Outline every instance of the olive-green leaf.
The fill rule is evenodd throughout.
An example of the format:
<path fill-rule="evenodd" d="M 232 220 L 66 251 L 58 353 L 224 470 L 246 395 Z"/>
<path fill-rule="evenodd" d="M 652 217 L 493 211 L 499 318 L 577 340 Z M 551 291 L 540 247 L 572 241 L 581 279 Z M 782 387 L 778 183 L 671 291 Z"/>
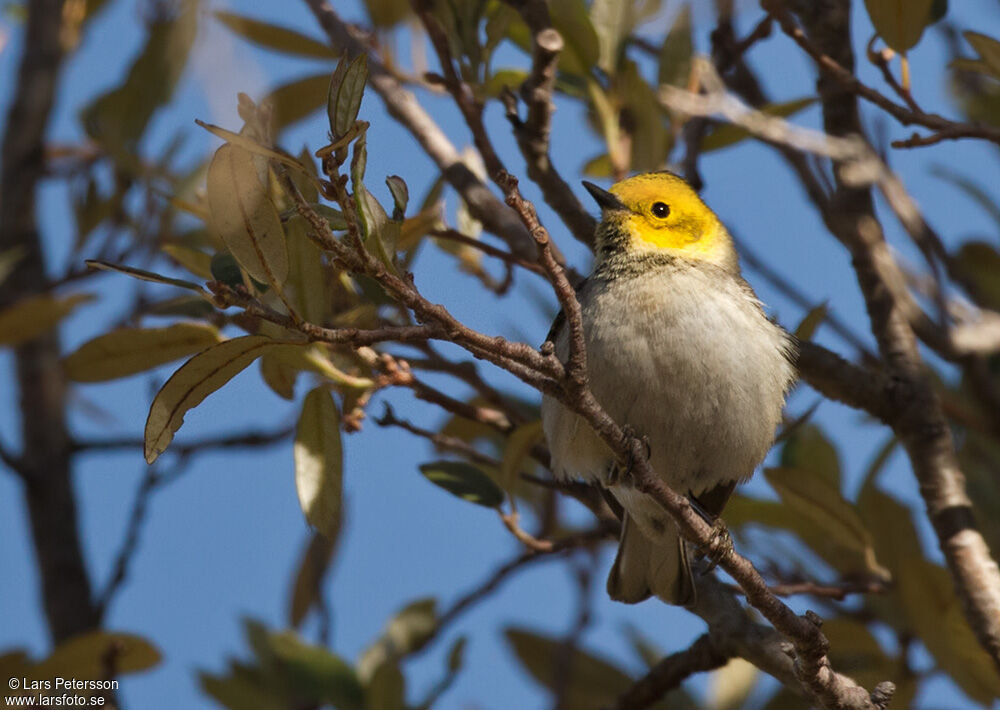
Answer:
<path fill-rule="evenodd" d="M 1 285 L 14 270 L 27 252 L 23 247 L 15 247 L 6 250 L 0 253 L 0 283 Z"/>
<path fill-rule="evenodd" d="M 667 33 L 660 51 L 657 78 L 659 84 L 668 84 L 678 86 L 686 86 L 690 75 L 691 62 L 694 49 L 693 43 L 690 5 L 685 4 L 680 9 L 669 32 Z"/>
<path fill-rule="evenodd" d="M 162 251 L 194 275 L 207 280 L 212 278 L 211 267 L 212 256 L 205 252 L 178 244 L 168 243 L 161 246 Z"/>
<path fill-rule="evenodd" d="M 564 689 L 565 706 L 578 710 L 597 710 L 614 705 L 619 694 L 632 685 L 630 677 L 611 663 L 576 648 L 573 653 L 570 666 L 572 673 Z M 551 690 L 555 690 L 559 683 L 559 663 L 563 656 L 564 646 L 561 640 L 549 638 L 528 630 L 512 628 L 505 631 L 506 638 L 519 661 L 537 682 Z"/>
<path fill-rule="evenodd" d="M 987 653 L 983 650 L 966 622 L 949 573 L 946 569 L 925 559 L 911 511 L 897 500 L 870 485 L 863 491 L 859 500 L 859 508 L 874 536 L 880 558 L 892 571 L 894 582 L 889 597 L 868 599 L 868 604 L 886 621 L 899 630 L 917 634 L 943 671 L 972 698 L 985 705 L 1000 696 L 1000 676 Z"/>
<path fill-rule="evenodd" d="M 157 394 L 151 406 L 145 427 L 144 450 L 146 461 L 151 464 L 167 447 L 183 423 L 186 412 L 199 404 L 209 395 L 222 387 L 264 353 L 280 347 L 295 347 L 264 336 L 244 336 L 222 342 L 201 352 L 190 359 L 170 377 Z"/>
<path fill-rule="evenodd" d="M 877 640 L 865 624 L 855 620 L 846 618 L 833 618 L 824 620 L 823 633 L 830 642 L 830 658 L 836 667 L 859 683 L 863 683 L 867 687 L 873 687 L 884 680 L 891 679 L 896 672 L 899 664 L 885 653 Z"/>
<path fill-rule="evenodd" d="M 980 72 L 988 74 L 1000 80 L 1000 41 L 984 34 L 972 31 L 964 31 L 963 36 L 972 45 L 979 55 L 981 65 Z"/>
<path fill-rule="evenodd" d="M 217 11 L 214 14 L 217 19 L 234 33 L 261 47 L 288 54 L 325 59 L 335 59 L 337 54 L 328 44 L 293 30 L 229 12 Z"/>
<path fill-rule="evenodd" d="M 497 507 L 502 503 L 504 496 L 503 492 L 491 478 L 471 464 L 455 461 L 438 461 L 420 465 L 421 472 L 428 480 L 460 498 L 487 507 Z"/>
<path fill-rule="evenodd" d="M 564 38 L 566 46 L 560 58 L 559 70 L 582 76 L 589 74 L 591 69 L 597 62 L 600 55 L 600 48 L 598 36 L 591 21 L 586 4 L 581 0 L 550 0 L 549 8 L 554 26 Z"/>
<path fill-rule="evenodd" d="M 809 424 L 799 427 L 787 440 L 782 449 L 780 463 L 782 467 L 797 468 L 808 471 L 809 475 L 821 478 L 828 487 L 839 491 L 841 483 L 841 467 L 838 452 L 829 439 L 817 425 Z"/>
<path fill-rule="evenodd" d="M 354 124 L 359 112 L 368 75 L 367 56 L 362 53 L 348 64 L 346 56 L 342 58 L 330 81 L 328 95 L 327 109 L 331 133 L 334 140 L 344 136 Z"/>
<path fill-rule="evenodd" d="M 71 677 L 96 679 L 106 677 L 109 653 L 114 653 L 115 673 L 130 673 L 145 670 L 155 666 L 162 660 L 159 651 L 146 639 L 132 634 L 102 630 L 84 633 L 61 642 L 48 658 L 35 665 L 31 672 L 35 678 Z"/>
<path fill-rule="evenodd" d="M 932 22 L 932 12 L 933 0 L 865 0 L 865 5 L 872 23 L 877 33 L 889 47 L 898 52 L 904 53 L 917 44 L 926 26 Z"/>
<path fill-rule="evenodd" d="M 322 601 L 322 581 L 333 559 L 337 539 L 317 532 L 311 536 L 297 569 L 289 607 L 289 623 L 294 627 L 299 627 L 311 609 Z"/>
<path fill-rule="evenodd" d="M 244 285 L 244 277 L 239 265 L 235 258 L 230 253 L 222 251 L 213 255 L 210 260 L 210 270 L 211 276 L 214 280 L 234 288 L 240 286 Z"/>
<path fill-rule="evenodd" d="M 816 474 L 813 468 L 767 468 L 764 475 L 785 504 L 812 520 L 814 525 L 826 533 L 836 544 L 863 556 L 869 569 L 878 570 L 872 538 L 855 507 L 843 498 L 839 489 L 827 478 Z"/>
<path fill-rule="evenodd" d="M 975 291 L 974 296 L 979 305 L 994 309 L 1000 308 L 1000 254 L 994 246 L 986 242 L 980 241 L 968 241 L 962 245 L 954 258 L 955 263 L 971 283 Z"/>
<path fill-rule="evenodd" d="M 382 28 L 391 27 L 401 22 L 412 14 L 412 4 L 406 0 L 365 0 L 365 5 L 372 23 L 375 27 Z"/>
<path fill-rule="evenodd" d="M 807 341 L 811 340 L 816 331 L 826 318 L 828 313 L 828 307 L 825 302 L 813 308 L 805 315 L 796 328 L 794 332 L 795 337 L 801 341 Z"/>
<path fill-rule="evenodd" d="M 403 219 L 404 217 L 409 198 L 408 188 L 405 182 L 401 177 L 395 175 L 391 175 L 386 178 L 386 183 L 393 198 L 394 204 L 393 219 Z"/>
<path fill-rule="evenodd" d="M 132 64 L 123 83 L 98 97 L 83 110 L 83 122 L 89 135 L 103 143 L 121 164 L 131 165 L 136 171 L 144 171 L 138 160 L 136 147 L 157 109 L 169 101 L 183 73 L 197 31 L 199 3 L 194 0 L 181 0 L 175 13 L 153 13 L 145 45 Z"/>
<path fill-rule="evenodd" d="M 332 705 L 340 710 L 361 710 L 365 707 L 363 689 L 354 669 L 341 658 L 322 647 L 306 643 L 293 631 L 277 632 L 268 632 L 261 643 L 265 644 L 268 658 L 298 697 L 308 701 Z"/>
<path fill-rule="evenodd" d="M 229 710 L 285 710 L 288 706 L 288 701 L 282 689 L 270 687 L 269 680 L 259 668 L 252 668 L 231 662 L 232 669 L 229 675 L 215 675 L 205 672 L 198 672 L 199 683 L 204 693 Z"/>
<path fill-rule="evenodd" d="M 325 387 L 317 387 L 306 395 L 297 425 L 294 445 L 295 477 L 300 506 L 308 522 L 324 535 L 334 538 L 340 528 L 343 459 L 340 432 L 340 416 L 331 394 Z"/>
<path fill-rule="evenodd" d="M 294 399 L 294 389 L 299 370 L 290 366 L 283 360 L 273 353 L 265 353 L 260 359 L 260 370 L 261 376 L 267 386 L 278 396 L 290 401 Z"/>
<path fill-rule="evenodd" d="M 203 350 L 221 341 L 221 335 L 216 327 L 202 323 L 178 323 L 164 328 L 121 328 L 88 341 L 64 360 L 64 366 L 70 379 L 79 382 L 100 382 L 124 377 L 151 369 Z"/>
<path fill-rule="evenodd" d="M 405 710 L 405 679 L 396 660 L 389 658 L 382 662 L 374 672 L 367 685 L 365 694 L 366 710 Z"/>
<path fill-rule="evenodd" d="M 288 258 L 284 234 L 279 214 L 259 177 L 253 155 L 243 148 L 227 143 L 217 150 L 208 169 L 207 192 L 213 229 L 220 235 L 230 252 L 254 279 L 272 285 L 283 283 L 288 276 Z"/>
<path fill-rule="evenodd" d="M 371 679 L 381 664 L 387 659 L 412 653 L 422 647 L 432 636 L 438 624 L 436 599 L 430 598 L 421 598 L 409 603 L 393 616 L 387 624 L 384 631 L 362 654 L 357 664 L 359 676 L 364 680 Z"/>
<path fill-rule="evenodd" d="M 323 107 L 329 82 L 329 72 L 325 72 L 297 79 L 276 88 L 269 93 L 265 100 L 270 102 L 273 107 L 272 127 L 277 132 L 309 116 Z"/>
<path fill-rule="evenodd" d="M 306 222 L 301 219 L 293 219 L 286 224 L 290 265 L 289 283 L 292 299 L 298 313 L 308 322 L 321 325 L 325 323 L 330 307 L 330 298 L 326 274 L 320 249 L 308 238 Z"/>
<path fill-rule="evenodd" d="M 743 128 L 734 124 L 726 123 L 719 125 L 712 131 L 706 135 L 702 142 L 702 152 L 708 152 L 724 148 L 743 140 L 751 135 Z M 792 101 L 768 104 L 760 109 L 763 113 L 772 116 L 788 118 L 816 102 L 816 98 L 803 98 Z"/>
<path fill-rule="evenodd" d="M 517 482 L 523 464 L 530 454 L 532 447 L 544 439 L 541 419 L 518 426 L 507 439 L 503 454 L 500 471 L 500 479 L 505 489 L 509 491 L 513 490 Z"/>
<path fill-rule="evenodd" d="M 0 346 L 15 346 L 33 339 L 52 329 L 78 307 L 94 298 L 92 294 L 77 293 L 62 297 L 49 294 L 28 297 L 15 302 L 0 311 Z"/>

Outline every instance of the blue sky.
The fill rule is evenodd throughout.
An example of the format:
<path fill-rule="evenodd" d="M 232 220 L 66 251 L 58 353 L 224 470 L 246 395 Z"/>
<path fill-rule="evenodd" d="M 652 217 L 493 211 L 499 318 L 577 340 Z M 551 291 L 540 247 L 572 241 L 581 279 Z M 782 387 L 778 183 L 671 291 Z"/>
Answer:
<path fill-rule="evenodd" d="M 201 455 L 183 477 L 155 495 L 128 581 L 110 611 L 108 627 L 148 636 L 165 654 L 160 667 L 122 681 L 128 708 L 151 709 L 210 707 L 197 688 L 196 669 L 222 670 L 226 656 L 246 654 L 240 619 L 250 617 L 284 627 L 291 577 L 308 532 L 296 502 L 290 446 L 262 451 Z M 490 511 L 454 499 L 423 480 L 415 466 L 436 456 L 427 445 L 400 431 L 379 429 L 370 422 L 346 442 L 345 482 L 347 524 L 327 591 L 333 612 L 333 647 L 352 660 L 376 637 L 390 614 L 416 597 L 433 596 L 446 605 L 520 550 Z M 748 142 L 704 157 L 705 199 L 751 246 L 802 288 L 864 332 L 867 321 L 846 253 L 824 230 L 793 179 L 768 148 Z M 544 708 L 547 697 L 517 666 L 505 646 L 500 629 L 513 624 L 559 635 L 571 626 L 576 605 L 569 567 L 553 562 L 524 571 L 406 667 L 411 701 L 420 698 L 442 671 L 445 652 L 459 634 L 469 635 L 465 669 L 439 708 Z M 193 124 L 195 117 L 236 128 L 236 91 L 260 98 L 269 88 L 322 69 L 324 64 L 256 51 L 205 16 L 195 57 L 171 106 L 158 114 L 143 149 L 152 154 L 179 129 L 187 132 L 186 154 L 199 156 L 216 142 Z M 77 113 L 88 99 L 117 84 L 144 38 L 136 28 L 141 3 L 118 0 L 97 19 L 64 72 L 50 137 L 61 142 L 81 139 Z M 977 233 L 996 240 L 996 225 L 954 188 L 928 174 L 932 165 L 946 161 L 987 186 L 999 184 L 994 154 L 980 143 L 964 142 L 918 151 L 892 153 L 894 166 L 949 244 Z M 75 479 L 87 564 L 99 589 L 108 577 L 145 465 L 138 451 L 84 457 Z M 47 644 L 20 485 L 7 473 L 0 476 L 0 650 L 19 646 L 43 655 Z M 461 319 L 489 333 L 519 333 L 536 344 L 544 338 L 552 311 L 541 313 L 523 293 L 493 301 L 447 257 L 427 249 L 418 264 L 416 282 L 430 299 L 444 303 Z M 602 585 L 612 551 L 607 547 L 595 586 L 595 619 L 583 643 L 635 672 L 641 667 L 620 634 L 625 622 L 641 628 L 667 651 L 683 648 L 703 625 L 685 611 L 651 603 L 630 607 L 609 602 Z M 255 366 L 189 414 L 179 439 L 252 427 L 265 428 L 294 421 L 296 409 L 264 388 Z M 436 173 L 410 137 L 386 116 L 375 94 L 367 96 L 361 114 L 370 122 L 368 176 L 379 198 L 388 198 L 379 176 L 399 173 L 420 196 Z M 97 406 L 109 416 L 96 422 L 81 405 L 74 408 L 73 427 L 80 435 L 139 434 L 151 396 L 150 386 L 170 373 L 169 367 L 152 376 L 76 388 L 74 401 Z M 827 401 L 816 416 L 838 442 L 849 493 L 886 433 L 863 425 L 861 415 Z M 780 35 L 754 49 L 753 57 L 775 101 L 812 95 L 813 66 Z M 100 333 L 103 324 L 121 314 L 136 283 L 109 275 L 88 284 L 101 298 L 65 323 L 62 336 L 69 349 Z M 560 100 L 553 140 L 554 161 L 585 197 L 576 179 L 584 161 L 598 152 L 575 106 Z M 73 238 L 67 189 L 52 181 L 43 188 L 40 215 L 52 272 L 65 268 Z M 912 55 L 914 82 L 919 100 L 948 114 L 943 42 L 931 31 Z M 208 4 L 291 26 L 318 36 L 304 3 L 233 2 Z M 0 439 L 9 445 L 18 439 L 10 354 L 0 349 Z M 11 39 L 0 55 L 0 116 L 6 116 L 21 43 L 18 25 L 0 18 Z M 1000 26 L 997 5 L 984 1 L 953 4 L 949 17 L 961 27 Z M 783 325 L 793 328 L 804 314 L 750 270 L 746 276 Z M 903 457 L 896 455 L 881 482 L 902 500 L 919 505 L 916 486 Z M 322 144 L 325 119 L 317 115 L 288 131 L 282 143 L 291 150 Z M 523 168 L 498 105 L 487 111 L 487 122 L 511 169 Z M 461 149 L 469 140 L 456 112 L 443 98 L 431 97 L 426 103 Z M 438 422 L 439 412 L 400 391 L 387 396 L 401 415 L 419 422 Z M 947 681 L 935 679 L 925 707 L 976 707 Z M 545 208 L 540 211 L 573 263 L 586 271 L 588 257 Z M 817 396 L 801 387 L 791 399 L 790 412 L 802 412 Z M 872 33 L 860 3 L 856 3 L 855 36 L 864 40 Z M 705 49 L 707 12 L 696 2 L 699 46 Z M 905 255 L 913 252 L 889 218 L 889 239 Z M 742 31 L 760 15 L 753 3 L 742 3 Z M 823 328 L 819 340 L 847 354 L 848 348 Z M 337 1 L 338 12 L 361 19 L 357 3 Z M 816 126 L 819 112 L 812 108 L 795 119 Z M 490 373 L 491 380 L 531 393 L 501 374 Z M 876 70 L 861 66 L 864 80 L 878 85 Z M 888 135 L 903 138 L 909 132 L 890 123 Z M 927 528 L 923 530 L 928 549 L 938 553 Z M 767 494 L 760 480 L 749 485 L 754 493 Z"/>

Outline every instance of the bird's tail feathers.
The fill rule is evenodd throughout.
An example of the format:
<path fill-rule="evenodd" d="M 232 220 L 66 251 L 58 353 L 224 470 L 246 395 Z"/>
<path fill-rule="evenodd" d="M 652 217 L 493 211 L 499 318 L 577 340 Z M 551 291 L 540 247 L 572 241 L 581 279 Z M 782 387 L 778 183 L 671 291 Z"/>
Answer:
<path fill-rule="evenodd" d="M 623 520 L 622 532 L 618 551 L 607 582 L 607 590 L 611 598 L 626 603 L 637 603 L 654 595 L 671 605 L 687 605 L 695 601 L 695 591 L 685 542 L 672 524 L 654 540 L 646 536 L 627 512 Z"/>

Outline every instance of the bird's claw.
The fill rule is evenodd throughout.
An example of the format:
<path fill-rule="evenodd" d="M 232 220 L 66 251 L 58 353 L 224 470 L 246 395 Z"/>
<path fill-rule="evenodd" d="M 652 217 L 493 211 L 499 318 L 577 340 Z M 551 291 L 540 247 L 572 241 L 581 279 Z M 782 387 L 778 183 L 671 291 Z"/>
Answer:
<path fill-rule="evenodd" d="M 636 461 L 631 445 L 628 450 L 628 455 L 624 467 L 615 462 L 610 468 L 608 475 L 607 486 L 617 485 L 630 479 Z M 645 456 L 648 461 L 651 454 L 651 448 L 649 440 L 647 436 L 638 434 L 631 426 L 627 425 L 623 427 L 623 432 L 626 438 L 630 440 L 638 438 L 642 443 L 645 449 Z"/>
<path fill-rule="evenodd" d="M 733 551 L 734 547 L 732 539 L 727 527 L 721 518 L 716 518 L 712 524 L 712 532 L 708 541 L 703 550 L 708 562 L 702 571 L 703 576 L 709 573 L 724 559 Z"/>

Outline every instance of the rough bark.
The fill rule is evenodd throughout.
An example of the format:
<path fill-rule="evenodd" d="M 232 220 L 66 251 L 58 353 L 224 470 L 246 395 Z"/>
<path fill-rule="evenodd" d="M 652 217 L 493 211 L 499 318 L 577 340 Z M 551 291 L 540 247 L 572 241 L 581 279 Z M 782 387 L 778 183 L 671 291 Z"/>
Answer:
<path fill-rule="evenodd" d="M 15 361 L 23 442 L 18 467 L 24 486 L 41 581 L 45 612 L 52 637 L 56 642 L 97 625 L 97 618 L 78 533 L 76 504 L 72 487 L 71 444 L 66 422 L 66 381 L 61 368 L 59 335 L 54 331 L 16 348 Z M 0 175 L 0 251 L 17 248 L 23 255 L 16 269 L 0 287 L 0 306 L 42 291 L 46 284 L 43 250 L 36 215 L 36 193 L 44 172 L 44 134 L 52 110 L 62 57 L 59 40 L 62 0 L 30 0 L 23 53 L 3 139 Z"/>

